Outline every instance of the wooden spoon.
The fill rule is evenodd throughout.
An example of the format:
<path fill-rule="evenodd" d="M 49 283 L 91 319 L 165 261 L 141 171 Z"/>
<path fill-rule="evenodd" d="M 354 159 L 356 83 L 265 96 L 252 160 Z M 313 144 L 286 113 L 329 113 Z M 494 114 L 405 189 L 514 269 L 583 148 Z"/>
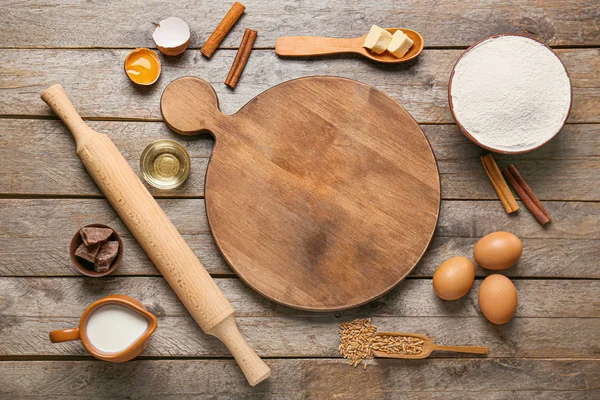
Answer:
<path fill-rule="evenodd" d="M 335 38 L 306 36 L 286 37 L 280 37 L 276 40 L 275 51 L 280 56 L 289 56 L 293 57 L 304 56 L 314 56 L 349 53 L 356 53 L 378 62 L 385 63 L 402 63 L 417 57 L 423 49 L 424 43 L 422 36 L 415 31 L 403 28 L 386 28 L 392 34 L 399 29 L 401 29 L 409 38 L 413 40 L 414 44 L 402 58 L 398 58 L 386 51 L 380 54 L 376 54 L 363 47 L 362 47 L 367 35 L 356 38 Z"/>
<path fill-rule="evenodd" d="M 442 346 L 433 343 L 431 339 L 423 335 L 410 333 L 398 332 L 378 332 L 375 336 L 406 336 L 418 338 L 424 341 L 422 353 L 412 355 L 393 353 L 389 353 L 378 351 L 373 351 L 375 357 L 382 358 L 411 359 L 423 359 L 429 356 L 434 350 L 478 354 L 488 354 L 488 348 L 480 346 Z"/>

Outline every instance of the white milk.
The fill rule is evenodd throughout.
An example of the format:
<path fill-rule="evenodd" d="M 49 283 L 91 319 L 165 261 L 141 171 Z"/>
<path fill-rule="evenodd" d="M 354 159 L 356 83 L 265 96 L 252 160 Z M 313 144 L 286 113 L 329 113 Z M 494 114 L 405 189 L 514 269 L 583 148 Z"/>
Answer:
<path fill-rule="evenodd" d="M 135 342 L 147 330 L 149 323 L 148 319 L 143 315 L 133 310 L 126 306 L 116 305 L 106 305 L 95 309 L 88 319 L 86 330 L 87 336 L 94 347 L 103 352 L 110 353 L 114 353 L 119 352 L 125 349 Z"/>

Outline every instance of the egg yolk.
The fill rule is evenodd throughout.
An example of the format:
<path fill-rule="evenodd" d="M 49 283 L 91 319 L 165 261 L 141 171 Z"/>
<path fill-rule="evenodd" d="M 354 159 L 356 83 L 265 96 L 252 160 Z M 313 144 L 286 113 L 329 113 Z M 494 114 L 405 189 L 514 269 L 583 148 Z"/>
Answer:
<path fill-rule="evenodd" d="M 159 65 L 156 59 L 152 55 L 141 51 L 133 53 L 128 57 L 126 65 L 126 72 L 131 79 L 137 83 L 142 84 L 150 84 L 155 81 L 159 73 Z"/>

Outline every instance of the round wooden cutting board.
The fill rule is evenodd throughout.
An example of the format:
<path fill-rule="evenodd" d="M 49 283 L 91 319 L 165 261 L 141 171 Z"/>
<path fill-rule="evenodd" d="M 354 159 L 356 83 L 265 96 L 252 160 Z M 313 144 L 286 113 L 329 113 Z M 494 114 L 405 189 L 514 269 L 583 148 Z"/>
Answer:
<path fill-rule="evenodd" d="M 317 311 L 341 310 L 361 305 L 389 291 L 411 271 L 423 255 L 434 234 L 440 207 L 440 182 L 436 163 L 431 147 L 417 123 L 399 104 L 375 88 L 353 80 L 333 77 L 308 77 L 285 82 L 258 95 L 234 115 L 224 115 L 219 110 L 216 94 L 208 83 L 198 78 L 186 77 L 174 81 L 165 89 L 161 101 L 161 109 L 166 123 L 176 132 L 187 136 L 210 130 L 216 142 L 207 170 L 205 191 L 208 220 L 216 243 L 228 264 L 249 286 L 270 299 L 295 308 Z"/>

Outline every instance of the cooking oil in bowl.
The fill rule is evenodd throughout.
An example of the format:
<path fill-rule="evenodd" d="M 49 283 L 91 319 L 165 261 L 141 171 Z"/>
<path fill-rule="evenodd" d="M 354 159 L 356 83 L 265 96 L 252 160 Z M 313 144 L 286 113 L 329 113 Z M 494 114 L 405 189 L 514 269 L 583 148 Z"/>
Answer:
<path fill-rule="evenodd" d="M 140 164 L 140 169 L 144 178 L 148 184 L 159 189 L 171 189 L 176 188 L 182 184 L 187 178 L 189 174 L 191 164 L 189 155 L 183 146 L 174 141 L 165 139 L 154 142 L 147 146 L 141 155 Z"/>

